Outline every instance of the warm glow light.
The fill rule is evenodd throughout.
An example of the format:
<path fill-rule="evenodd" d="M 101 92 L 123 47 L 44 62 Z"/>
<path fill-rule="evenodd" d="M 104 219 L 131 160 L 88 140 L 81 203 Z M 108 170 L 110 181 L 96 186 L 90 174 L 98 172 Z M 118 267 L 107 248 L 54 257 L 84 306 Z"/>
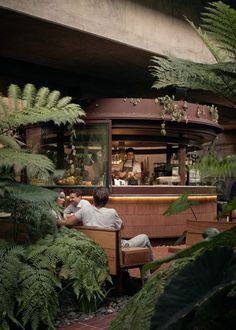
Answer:
<path fill-rule="evenodd" d="M 130 203 L 137 202 L 173 202 L 179 198 L 181 196 L 170 196 L 166 195 L 168 196 L 118 196 L 112 196 L 109 198 L 110 202 L 132 202 Z M 195 200 L 201 202 L 216 202 L 217 200 L 217 196 L 215 195 L 193 195 L 188 197 L 188 200 Z M 83 198 L 90 200 L 93 198 L 90 196 L 86 196 Z"/>

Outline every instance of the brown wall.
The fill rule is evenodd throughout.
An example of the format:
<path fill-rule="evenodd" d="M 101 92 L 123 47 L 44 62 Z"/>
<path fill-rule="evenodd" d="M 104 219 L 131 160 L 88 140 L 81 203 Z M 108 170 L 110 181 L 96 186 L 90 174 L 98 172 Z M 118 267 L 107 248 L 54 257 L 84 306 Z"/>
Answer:
<path fill-rule="evenodd" d="M 108 206 L 116 209 L 124 224 L 124 228 L 121 234 L 123 238 L 129 238 L 142 233 L 146 234 L 151 238 L 179 237 L 186 229 L 186 221 L 195 219 L 193 214 L 190 209 L 173 216 L 167 217 L 163 215 L 169 205 L 167 202 L 162 202 L 156 203 L 145 201 L 146 202 L 128 201 L 130 202 L 122 201 L 111 201 Z M 193 209 L 198 221 L 208 220 L 213 222 L 216 218 L 216 201 L 206 201 L 192 207 Z"/>

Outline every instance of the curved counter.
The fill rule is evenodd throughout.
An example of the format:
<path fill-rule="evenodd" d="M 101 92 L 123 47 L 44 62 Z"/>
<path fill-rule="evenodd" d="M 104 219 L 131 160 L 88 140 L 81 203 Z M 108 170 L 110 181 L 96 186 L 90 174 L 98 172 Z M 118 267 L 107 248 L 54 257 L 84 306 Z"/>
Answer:
<path fill-rule="evenodd" d="M 111 186 L 111 195 L 108 207 L 112 207 L 116 209 L 119 215 L 122 219 L 124 223 L 124 228 L 122 231 L 122 237 L 127 238 L 143 233 L 147 234 L 151 238 L 167 238 L 180 236 L 186 229 L 186 220 L 193 220 L 201 221 L 206 220 L 215 220 L 217 213 L 217 197 L 215 187 L 209 186 L 171 186 L 160 185 L 156 186 Z M 190 193 L 189 200 L 196 200 L 198 204 L 180 213 L 168 217 L 163 215 L 171 203 L 173 202 L 184 192 Z"/>

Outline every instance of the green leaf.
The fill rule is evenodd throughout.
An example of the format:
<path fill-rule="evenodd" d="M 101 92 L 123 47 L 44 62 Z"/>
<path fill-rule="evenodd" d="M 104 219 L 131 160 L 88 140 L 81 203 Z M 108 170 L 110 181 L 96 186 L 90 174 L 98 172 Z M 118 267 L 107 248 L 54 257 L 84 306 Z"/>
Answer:
<path fill-rule="evenodd" d="M 174 330 L 186 328 L 186 316 L 189 316 L 188 323 L 191 319 L 191 330 L 198 321 L 194 319 L 194 312 L 196 311 L 208 301 L 212 300 L 212 305 L 214 307 L 214 303 L 213 299 L 223 293 L 227 289 L 229 291 L 236 283 L 236 265 L 232 264 L 233 252 L 232 248 L 226 247 L 218 247 L 210 251 L 207 251 L 202 255 L 195 259 L 192 263 L 188 263 L 170 282 L 165 288 L 164 292 L 160 297 L 156 305 L 154 314 L 151 321 L 151 329 L 167 330 L 176 329 Z M 204 316 L 206 321 L 214 318 L 217 312 L 217 308 L 213 308 L 210 314 Z"/>
<path fill-rule="evenodd" d="M 46 202 L 50 203 L 54 202 L 59 193 L 56 192 L 42 187 L 25 184 L 10 182 L 5 182 L 5 192 L 9 193 L 10 198 L 15 199 L 40 203 L 41 202 Z"/>
<path fill-rule="evenodd" d="M 194 205 L 198 205 L 200 203 L 197 201 L 192 201 L 188 200 L 188 197 L 192 194 L 190 193 L 185 193 L 181 195 L 175 202 L 171 203 L 167 210 L 165 211 L 163 215 L 168 216 L 170 216 L 181 212 L 189 208 Z"/>

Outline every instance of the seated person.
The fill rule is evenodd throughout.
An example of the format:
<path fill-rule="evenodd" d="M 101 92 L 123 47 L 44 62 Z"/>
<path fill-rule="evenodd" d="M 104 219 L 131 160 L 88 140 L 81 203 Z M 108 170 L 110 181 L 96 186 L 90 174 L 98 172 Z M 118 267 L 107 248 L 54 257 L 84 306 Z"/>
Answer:
<path fill-rule="evenodd" d="M 58 207 L 58 209 L 57 210 L 53 209 L 51 211 L 57 222 L 58 225 L 61 219 L 62 221 L 64 218 L 63 214 L 63 210 L 65 203 L 65 194 L 64 192 L 60 192 L 58 196 L 55 201 L 55 202 Z"/>
<path fill-rule="evenodd" d="M 135 160 L 134 148 L 129 148 L 127 149 L 126 150 L 126 160 L 119 165 L 119 167 L 114 174 L 114 177 L 128 181 L 128 184 L 135 185 L 139 184 L 139 182 L 141 178 L 141 167 L 139 162 Z"/>
<path fill-rule="evenodd" d="M 103 228 L 112 228 L 120 230 L 123 225 L 123 223 L 115 209 L 105 207 L 109 199 L 109 193 L 108 189 L 100 187 L 94 190 L 93 197 L 94 205 L 88 205 L 84 206 L 78 211 L 74 215 L 68 216 L 66 220 L 61 220 L 60 225 L 72 226 L 81 223 L 86 226 L 93 226 Z M 140 234 L 128 240 L 121 239 L 121 247 L 146 247 L 151 248 L 151 245 L 148 236 L 145 234 Z"/>
<path fill-rule="evenodd" d="M 75 213 L 80 210 L 83 206 L 87 205 L 91 205 L 90 202 L 84 199 L 82 199 L 82 191 L 80 190 L 76 190 L 78 191 L 72 191 L 69 196 L 69 198 L 70 204 L 66 207 L 64 211 L 64 215 Z"/>

